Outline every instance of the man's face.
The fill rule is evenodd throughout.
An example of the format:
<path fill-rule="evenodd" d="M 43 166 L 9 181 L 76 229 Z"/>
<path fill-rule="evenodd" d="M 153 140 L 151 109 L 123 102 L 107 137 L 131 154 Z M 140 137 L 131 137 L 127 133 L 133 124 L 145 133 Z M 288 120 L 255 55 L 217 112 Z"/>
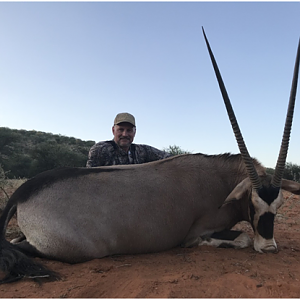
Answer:
<path fill-rule="evenodd" d="M 136 131 L 136 127 L 129 123 L 121 123 L 113 126 L 112 129 L 114 137 L 114 140 L 119 147 L 126 151 L 128 151 L 131 144 L 132 143 L 135 136 Z"/>

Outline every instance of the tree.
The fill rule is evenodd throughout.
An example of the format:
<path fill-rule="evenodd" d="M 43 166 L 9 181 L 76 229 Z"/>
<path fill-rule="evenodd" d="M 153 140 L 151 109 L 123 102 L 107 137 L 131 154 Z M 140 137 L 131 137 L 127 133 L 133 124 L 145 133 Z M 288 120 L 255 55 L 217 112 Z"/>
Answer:
<path fill-rule="evenodd" d="M 6 145 L 7 145 L 18 140 L 20 134 L 11 130 L 11 129 L 5 127 L 1 127 L 0 130 L 0 149 Z"/>
<path fill-rule="evenodd" d="M 300 182 L 300 166 L 296 164 L 289 162 L 290 163 L 286 163 L 285 169 L 284 171 L 283 178 L 295 181 Z"/>
<path fill-rule="evenodd" d="M 300 182 L 300 166 L 296 164 L 290 163 L 286 163 L 285 169 L 283 175 L 283 179 L 286 179 L 295 181 Z M 274 175 L 275 171 L 275 169 L 271 168 L 266 168 L 266 173 L 270 175 Z"/>
<path fill-rule="evenodd" d="M 32 156 L 33 160 L 31 164 L 30 173 L 29 178 L 41 172 L 52 169 L 62 167 L 84 167 L 87 159 L 87 155 L 85 155 L 78 151 L 72 150 L 67 146 L 63 144 L 49 143 L 42 143 L 32 151 Z"/>
<path fill-rule="evenodd" d="M 163 150 L 169 153 L 174 156 L 177 155 L 186 154 L 190 154 L 191 152 L 181 149 L 180 146 L 175 145 L 171 145 L 167 148 L 164 148 Z"/>
<path fill-rule="evenodd" d="M 59 167 L 67 166 L 68 167 L 84 167 L 87 160 L 89 149 L 96 143 L 93 141 L 83 141 L 79 139 L 71 138 L 65 136 L 42 132 L 33 130 L 34 131 L 19 130 L 0 127 L 0 163 L 6 174 L 6 177 L 11 179 L 16 178 L 30 178 L 43 171 Z"/>

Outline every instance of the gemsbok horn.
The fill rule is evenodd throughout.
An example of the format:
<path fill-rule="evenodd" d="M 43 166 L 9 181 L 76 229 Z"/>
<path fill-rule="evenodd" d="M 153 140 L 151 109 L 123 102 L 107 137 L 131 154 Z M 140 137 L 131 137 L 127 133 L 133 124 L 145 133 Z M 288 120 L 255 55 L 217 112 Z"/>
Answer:
<path fill-rule="evenodd" d="M 255 169 L 251 158 L 249 154 L 241 132 L 236 118 L 227 92 L 217 64 L 208 41 L 203 26 L 202 28 L 203 32 L 206 43 L 216 76 L 223 98 L 230 121 L 237 141 L 238 146 L 244 162 L 247 169 L 248 175 L 251 181 L 252 185 L 254 189 L 258 190 L 262 188 L 262 184 L 257 173 Z M 292 125 L 293 117 L 296 95 L 298 78 L 299 68 L 299 62 L 300 42 L 299 40 L 297 54 L 295 63 L 294 72 L 287 114 L 283 137 L 279 155 L 276 166 L 273 178 L 271 184 L 275 188 L 281 188 L 281 182 L 285 166 L 289 143 L 290 134 Z"/>

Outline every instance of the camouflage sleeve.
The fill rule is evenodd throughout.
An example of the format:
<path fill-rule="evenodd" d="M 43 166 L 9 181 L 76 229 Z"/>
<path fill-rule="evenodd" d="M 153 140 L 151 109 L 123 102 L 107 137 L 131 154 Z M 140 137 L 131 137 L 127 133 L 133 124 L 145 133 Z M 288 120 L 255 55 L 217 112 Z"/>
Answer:
<path fill-rule="evenodd" d="M 148 158 L 148 162 L 164 159 L 172 156 L 171 154 L 165 151 L 146 145 L 143 146 L 146 147 L 147 154 Z"/>
<path fill-rule="evenodd" d="M 88 168 L 94 167 L 98 165 L 97 163 L 98 159 L 96 158 L 98 158 L 99 146 L 98 148 L 96 143 L 95 145 L 92 146 L 89 151 L 88 158 L 86 165 L 87 169 Z"/>
<path fill-rule="evenodd" d="M 109 163 L 107 162 L 105 161 L 110 159 L 108 157 L 111 151 L 112 150 L 107 148 L 111 148 L 111 145 L 109 143 L 105 142 L 99 142 L 91 147 L 91 148 L 88 155 L 88 159 L 86 165 L 86 167 L 90 168 L 91 167 L 96 167 L 106 165 Z"/>

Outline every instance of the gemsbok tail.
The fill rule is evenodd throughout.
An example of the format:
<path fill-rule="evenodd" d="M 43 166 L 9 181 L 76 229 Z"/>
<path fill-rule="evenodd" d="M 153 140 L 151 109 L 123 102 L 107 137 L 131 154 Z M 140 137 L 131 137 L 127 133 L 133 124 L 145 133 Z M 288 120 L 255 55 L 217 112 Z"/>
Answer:
<path fill-rule="evenodd" d="M 17 206 L 17 198 L 13 195 L 8 202 L 0 218 L 0 270 L 5 274 L 4 278 L 0 278 L 0 284 L 13 282 L 19 280 L 23 278 L 29 278 L 34 279 L 47 278 L 50 280 L 57 280 L 61 277 L 56 273 L 48 269 L 40 263 L 36 262 L 31 258 L 26 255 L 18 246 L 11 243 L 7 241 L 5 237 L 7 225 L 14 214 L 15 214 Z"/>

